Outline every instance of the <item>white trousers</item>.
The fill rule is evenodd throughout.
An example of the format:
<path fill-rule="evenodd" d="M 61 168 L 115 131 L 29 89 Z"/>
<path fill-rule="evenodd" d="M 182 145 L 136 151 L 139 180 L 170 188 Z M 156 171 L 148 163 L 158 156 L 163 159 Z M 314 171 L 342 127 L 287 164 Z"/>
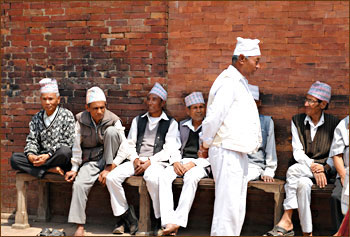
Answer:
<path fill-rule="evenodd" d="M 173 197 L 172 184 L 178 175 L 175 172 L 173 166 L 168 166 L 163 172 L 159 181 L 159 187 L 160 209 L 162 226 L 166 226 L 168 224 L 175 224 L 183 227 L 187 226 L 188 219 L 188 215 L 190 211 L 196 192 L 198 184 L 201 178 L 207 177 L 207 174 L 204 168 L 199 166 L 196 166 L 192 168 L 183 175 L 183 180 L 184 182 L 177 207 L 174 211 L 174 204 Z M 193 159 L 185 159 L 180 160 L 184 164 L 189 162 Z"/>
<path fill-rule="evenodd" d="M 246 208 L 247 181 L 248 167 L 248 158 L 246 154 L 229 150 L 219 147 L 212 146 L 209 150 L 209 158 L 215 182 L 215 194 L 214 211 L 211 229 L 211 236 L 239 236 L 241 231 L 245 216 Z"/>
<path fill-rule="evenodd" d="M 308 233 L 312 233 L 312 227 L 311 202 L 311 188 L 313 184 L 312 180 L 313 174 L 311 170 L 308 166 L 303 164 L 297 163 L 288 168 L 285 187 L 286 197 L 283 204 L 285 210 L 298 209 L 299 218 L 301 227 L 303 232 Z"/>
<path fill-rule="evenodd" d="M 264 171 L 261 167 L 257 165 L 252 163 L 248 163 L 248 174 L 247 178 L 248 182 L 254 180 L 258 180 L 263 172 Z"/>
<path fill-rule="evenodd" d="M 122 185 L 126 178 L 134 175 L 134 169 L 133 162 L 129 161 L 118 166 L 114 169 L 107 175 L 106 182 L 107 187 L 110 193 L 111 203 L 112 208 L 114 216 L 119 216 L 123 214 L 129 207 L 126 198 L 123 186 Z M 159 177 L 164 169 L 164 165 L 160 163 L 155 162 L 148 167 L 144 173 L 143 177 L 146 182 L 147 188 L 152 200 L 154 212 L 156 218 L 160 218 L 159 190 Z"/>

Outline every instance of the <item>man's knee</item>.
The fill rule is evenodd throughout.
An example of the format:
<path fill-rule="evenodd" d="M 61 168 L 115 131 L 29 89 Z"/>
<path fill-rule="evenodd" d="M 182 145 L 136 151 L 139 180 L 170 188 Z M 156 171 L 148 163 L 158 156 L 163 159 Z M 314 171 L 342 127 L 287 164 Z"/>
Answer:
<path fill-rule="evenodd" d="M 62 146 L 56 151 L 55 155 L 60 156 L 62 156 L 66 158 L 66 159 L 70 159 L 72 156 L 72 149 L 70 147 L 66 146 Z"/>
<path fill-rule="evenodd" d="M 298 184 L 298 192 L 307 193 L 311 192 L 311 189 L 313 184 L 311 180 L 311 179 L 304 177 L 306 178 L 303 178 L 299 179 Z"/>
<path fill-rule="evenodd" d="M 23 158 L 25 155 L 22 153 L 13 153 L 10 159 L 10 163 L 12 168 L 14 169 L 18 169 L 18 164 L 22 162 L 20 161 L 24 159 Z"/>

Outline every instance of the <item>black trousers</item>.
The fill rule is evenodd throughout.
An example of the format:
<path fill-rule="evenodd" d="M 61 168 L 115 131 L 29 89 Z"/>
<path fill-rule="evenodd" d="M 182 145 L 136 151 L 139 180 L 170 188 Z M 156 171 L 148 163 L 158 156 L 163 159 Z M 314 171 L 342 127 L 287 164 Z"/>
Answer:
<path fill-rule="evenodd" d="M 343 188 L 341 183 L 340 178 L 337 178 L 334 184 L 335 184 L 335 188 L 334 188 L 332 193 L 330 203 L 331 201 L 331 210 L 333 225 L 333 232 L 337 232 L 341 224 L 344 217 L 341 210 L 341 198 L 342 188 Z"/>
<path fill-rule="evenodd" d="M 59 166 L 61 168 L 65 171 L 69 171 L 71 168 L 71 162 L 72 152 L 71 148 L 70 148 L 66 146 L 63 146 L 55 152 L 53 156 L 52 156 L 48 159 L 46 161 L 42 166 L 37 167 L 32 164 L 24 153 L 13 153 L 10 160 L 11 164 L 11 166 L 13 169 L 22 171 L 30 174 L 34 176 L 42 179 L 48 169 Z"/>

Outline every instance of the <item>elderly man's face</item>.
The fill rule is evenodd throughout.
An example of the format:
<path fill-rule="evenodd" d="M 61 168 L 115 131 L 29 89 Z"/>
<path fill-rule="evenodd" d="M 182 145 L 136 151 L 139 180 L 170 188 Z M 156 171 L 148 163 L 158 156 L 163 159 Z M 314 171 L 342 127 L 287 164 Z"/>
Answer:
<path fill-rule="evenodd" d="M 56 96 L 58 95 L 55 93 L 42 93 L 40 97 L 41 104 L 47 115 L 49 116 L 53 114 L 57 107 L 60 102 L 60 96 Z"/>
<path fill-rule="evenodd" d="M 97 125 L 102 119 L 103 119 L 106 108 L 106 102 L 104 101 L 95 101 L 97 102 L 93 102 L 87 105 L 86 106 L 87 111 L 91 114 L 91 116 Z"/>
<path fill-rule="evenodd" d="M 325 108 L 327 104 L 328 103 L 324 101 L 320 101 L 315 97 L 308 94 L 306 97 L 304 104 L 305 108 L 305 112 L 308 116 L 312 117 L 321 113 L 324 108 Z"/>
<path fill-rule="evenodd" d="M 250 57 L 245 57 L 242 67 L 242 74 L 245 76 L 250 76 L 254 74 L 260 67 L 260 60 L 261 56 L 248 56 Z"/>
<path fill-rule="evenodd" d="M 165 106 L 165 101 L 163 101 L 160 97 L 156 95 L 151 93 L 152 94 L 148 94 L 146 100 L 146 104 L 148 112 L 152 117 L 158 117 L 161 115 L 164 104 Z"/>
<path fill-rule="evenodd" d="M 200 103 L 196 104 L 194 104 L 189 107 L 186 108 L 186 113 L 187 111 L 188 116 L 190 116 L 193 121 L 202 121 L 204 118 L 206 110 L 205 105 L 206 104 Z"/>

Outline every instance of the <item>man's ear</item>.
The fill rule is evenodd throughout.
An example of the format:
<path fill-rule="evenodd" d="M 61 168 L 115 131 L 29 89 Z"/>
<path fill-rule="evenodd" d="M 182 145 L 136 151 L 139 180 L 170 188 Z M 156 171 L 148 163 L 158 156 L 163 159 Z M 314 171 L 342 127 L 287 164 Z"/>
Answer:
<path fill-rule="evenodd" d="M 325 109 L 327 105 L 327 102 L 326 101 L 322 101 L 320 104 L 321 109 Z"/>
<path fill-rule="evenodd" d="M 89 107 L 86 103 L 85 105 L 85 109 L 88 111 L 89 111 Z"/>
<path fill-rule="evenodd" d="M 243 63 L 245 59 L 245 56 L 242 54 L 241 53 L 238 57 L 238 61 L 240 64 L 244 64 Z"/>
<path fill-rule="evenodd" d="M 190 110 L 187 106 L 186 108 L 186 113 L 189 117 L 190 115 Z"/>
<path fill-rule="evenodd" d="M 166 103 L 166 101 L 162 100 L 161 105 L 161 106 L 163 109 Z"/>

